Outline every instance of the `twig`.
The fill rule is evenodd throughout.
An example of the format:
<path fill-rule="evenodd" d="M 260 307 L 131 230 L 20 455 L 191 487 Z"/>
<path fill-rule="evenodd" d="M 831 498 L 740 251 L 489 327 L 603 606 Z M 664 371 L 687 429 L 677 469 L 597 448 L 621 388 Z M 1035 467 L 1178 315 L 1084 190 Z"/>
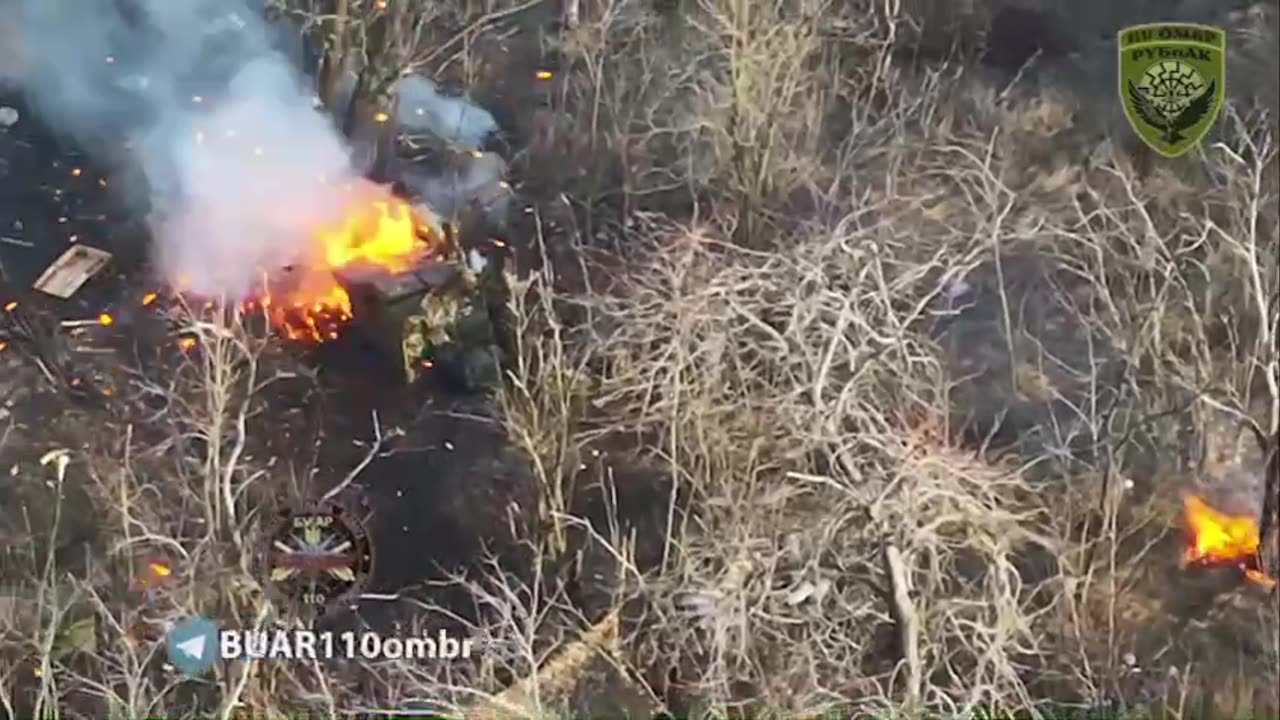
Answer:
<path fill-rule="evenodd" d="M 379 453 L 386 441 L 403 435 L 403 431 L 399 429 L 394 429 L 384 437 L 376 410 L 371 412 L 374 435 L 374 441 L 369 451 L 361 462 L 347 475 L 343 481 L 323 495 L 319 501 L 323 502 L 328 501 L 346 489 L 355 479 L 372 461 Z"/>
<path fill-rule="evenodd" d="M 919 637 L 919 619 L 909 592 L 909 583 L 901 552 L 895 545 L 889 545 L 885 552 L 885 564 L 891 583 L 895 618 L 899 628 L 904 662 L 907 667 L 907 699 L 913 706 L 917 705 L 921 696 L 922 680 Z"/>
<path fill-rule="evenodd" d="M 484 27 L 489 24 L 529 9 L 540 4 L 544 0 L 529 0 L 529 1 L 513 7 L 489 13 L 477 19 L 452 38 L 433 50 L 429 55 L 419 60 L 410 61 L 407 66 L 414 69 L 425 67 L 460 40 L 464 40 Z"/>

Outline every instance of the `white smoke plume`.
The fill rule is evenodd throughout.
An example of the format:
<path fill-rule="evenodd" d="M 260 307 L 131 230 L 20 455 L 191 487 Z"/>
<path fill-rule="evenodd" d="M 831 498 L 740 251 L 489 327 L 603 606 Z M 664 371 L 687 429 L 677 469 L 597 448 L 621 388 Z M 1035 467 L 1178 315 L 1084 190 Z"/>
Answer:
<path fill-rule="evenodd" d="M 317 107 L 308 80 L 272 42 L 274 29 L 248 0 L 18 0 L 19 84 L 28 102 L 47 125 L 71 136 L 105 161 L 122 158 L 144 173 L 156 264 L 165 279 L 197 294 L 243 297 L 259 286 L 263 274 L 293 262 L 313 247 L 316 228 L 333 224 L 346 209 L 352 183 L 364 184 L 333 121 Z"/>

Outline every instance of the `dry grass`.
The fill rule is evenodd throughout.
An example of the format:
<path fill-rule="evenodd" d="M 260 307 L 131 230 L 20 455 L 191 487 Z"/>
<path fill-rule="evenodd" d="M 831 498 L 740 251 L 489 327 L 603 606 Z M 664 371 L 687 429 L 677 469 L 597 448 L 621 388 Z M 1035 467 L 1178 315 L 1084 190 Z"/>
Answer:
<path fill-rule="evenodd" d="M 514 371 L 497 404 L 510 439 L 529 456 L 542 497 L 519 577 L 496 558 L 455 581 L 475 605 L 467 621 L 455 610 L 397 597 L 424 626 L 447 621 L 493 643 L 475 663 L 452 665 L 229 664 L 212 681 L 202 702 L 223 717 L 411 706 L 453 716 L 501 711 L 533 718 L 566 715 L 573 681 L 534 672 L 568 663 L 560 647 L 600 619 L 574 604 L 557 573 L 583 543 L 610 558 L 609 609 L 626 618 L 604 655 L 650 698 L 687 712 L 760 717 L 1053 717 L 1081 707 L 1130 718 L 1280 715 L 1277 595 L 1177 567 L 1177 495 L 1185 488 L 1256 504 L 1262 469 L 1235 442 L 1241 422 L 1273 435 L 1280 427 L 1276 119 L 1235 107 L 1222 118 L 1222 140 L 1179 162 L 1147 166 L 1076 127 L 1070 97 L 1021 99 L 954 64 L 905 69 L 894 57 L 933 26 L 896 1 L 842 5 L 701 0 L 665 18 L 637 1 L 582 1 L 554 47 L 567 60 L 556 81 L 554 120 L 523 157 L 531 178 L 553 160 L 587 169 L 553 187 L 594 212 L 603 198 L 621 197 L 626 227 L 604 259 L 593 232 L 568 238 L 536 224 L 541 270 L 513 283 L 518 342 Z M 177 575 L 142 611 L 96 567 L 65 580 L 51 550 L 25 558 L 32 580 L 10 618 L 0 670 L 7 714 L 29 704 L 37 717 L 185 717 L 192 707 L 137 629 L 200 613 L 265 625 L 277 619 L 253 572 L 250 539 L 282 487 L 306 485 L 253 452 L 264 384 L 281 379 L 279 357 L 234 314 L 183 316 L 199 347 L 163 374 L 134 378 L 130 399 L 153 412 L 106 444 L 49 456 L 54 498 L 71 477 L 89 478 L 110 552 L 94 562 L 134 566 L 158 555 L 172 560 Z M 612 462 L 662 468 L 670 498 L 658 560 L 643 564 L 608 481 L 604 521 L 576 514 L 589 448 L 603 437 L 629 451 Z M 397 47 L 395 64 L 482 66 L 470 53 L 482 33 L 503 34 L 518 5 L 459 9 L 468 31 L 437 53 Z M 95 642 L 64 653 L 70 628 L 93 617 Z M 690 218 L 662 214 L 677 195 L 696 207 Z M 502 689 L 522 676 L 517 706 Z"/>
<path fill-rule="evenodd" d="M 827 170 L 857 170 L 846 182 L 810 185 L 816 208 L 845 208 L 834 220 L 789 216 L 790 232 L 777 236 L 761 225 L 742 243 L 742 212 L 786 208 L 789 198 L 739 183 L 693 226 L 640 213 L 618 243 L 628 259 L 599 268 L 611 288 L 561 297 L 595 334 L 560 326 L 545 302 L 535 308 L 547 335 L 528 352 L 595 370 L 587 424 L 634 438 L 636 456 L 660 461 L 687 502 L 671 508 L 664 561 L 642 581 L 653 612 L 627 649 L 629 661 L 659 677 L 674 669 L 679 693 L 708 712 L 788 717 L 848 712 L 858 716 L 995 713 L 1045 717 L 1073 706 L 1180 717 L 1278 712 L 1275 598 L 1246 587 L 1215 588 L 1176 567 L 1177 494 L 1186 488 L 1248 498 L 1250 511 L 1260 511 L 1262 471 L 1257 448 L 1214 466 L 1189 447 L 1253 442 L 1244 424 L 1267 436 L 1277 431 L 1277 196 L 1274 118 L 1226 113 L 1222 142 L 1181 163 L 1149 171 L 1136 167 L 1122 149 L 1074 134 L 1071 108 L 1050 97 L 1014 104 L 970 79 L 944 84 L 928 74 L 921 83 L 894 76 L 898 93 L 862 93 L 887 105 L 860 117 L 842 146 L 826 151 Z M 699 8 L 723 23 L 698 27 L 700 42 L 733 47 L 728 69 L 761 63 L 780 73 L 730 93 L 776 142 L 750 142 L 752 166 L 787 184 L 792 163 L 819 157 L 805 138 L 786 135 L 786 119 L 823 117 L 828 97 L 799 92 L 813 70 L 777 57 L 777 18 L 739 35 L 720 31 L 751 18 L 729 1 Z M 953 312 L 945 298 L 962 280 L 995 322 L 958 349 L 936 330 Z M 964 422 L 1004 406 L 1023 441 L 999 453 L 965 432 Z M 709 127 L 735 128 L 712 121 L 682 125 L 687 151 Z M 686 65 L 675 77 L 715 93 L 716 73 L 700 77 Z M 757 177 L 740 166 L 710 163 L 712 179 Z M 894 25 L 867 21 L 863 47 L 873 48 Z M 548 274 L 536 290 L 544 296 L 563 284 Z M 614 126 L 612 142 L 631 142 L 626 126 Z"/>
<path fill-rule="evenodd" d="M 1211 322 L 1202 309 L 1182 314 L 1179 327 L 1199 342 L 1158 325 L 1205 297 L 1187 292 L 1183 304 L 1167 300 L 1205 266 L 1159 264 L 1140 289 L 1119 279 L 1141 243 L 1155 243 L 1156 258 L 1176 255 L 1170 241 L 1148 231 L 1146 216 L 1127 194 L 1100 196 L 1095 217 L 1129 216 L 1108 228 L 1022 234 L 1030 208 L 972 205 L 980 235 L 920 233 L 924 218 L 901 222 L 916 198 L 890 196 L 858 212 L 894 220 L 860 227 L 855 215 L 831 229 L 764 254 L 715 240 L 712 230 L 677 228 L 630 240 L 644 247 L 618 293 L 584 298 L 606 330 L 587 344 L 602 367 L 592 421 L 641 438 L 639 452 L 659 457 L 689 498 L 688 512 L 672 512 L 665 563 L 644 581 L 655 610 L 631 655 L 640 667 L 678 667 L 684 689 L 716 710 L 798 716 L 835 712 L 1045 713 L 1050 697 L 1093 704 L 1162 705 L 1167 699 L 1127 676 L 1135 662 L 1170 667 L 1150 635 L 1194 623 L 1200 652 L 1232 654 L 1231 641 L 1210 639 L 1231 625 L 1260 623 L 1267 642 L 1234 661 L 1250 669 L 1243 698 L 1215 698 L 1221 711 L 1275 712 L 1274 603 L 1243 590 L 1234 612 L 1192 608 L 1205 617 L 1180 617 L 1170 601 L 1169 576 L 1146 572 L 1177 554 L 1164 537 L 1176 521 L 1177 478 L 1192 479 L 1176 437 L 1149 437 L 1149 459 L 1131 448 L 1131 436 L 1178 398 L 1271 422 L 1275 350 L 1240 328 L 1274 321 L 1274 243 L 1249 232 L 1261 219 L 1247 209 L 1261 192 L 1252 178 L 1275 157 L 1263 146 L 1253 171 L 1222 150 L 1224 167 L 1241 167 L 1221 188 L 1244 200 L 1227 233 L 1189 215 L 1210 257 L 1231 257 L 1200 285 L 1229 292 L 1250 280 L 1255 304 L 1237 303 L 1230 334 L 1248 349 L 1208 345 Z M 1033 251 L 1067 257 L 1082 286 L 1090 326 L 1134 373 L 1118 387 L 1099 387 L 1103 375 L 1073 379 L 1081 394 L 1042 378 L 1034 394 L 1050 427 L 1032 455 L 996 455 L 966 447 L 949 425 L 954 374 L 926 327 L 948 282 L 996 253 Z M 967 147 L 952 140 L 934 152 L 968 158 L 974 171 L 950 174 L 989 203 L 1000 182 L 980 137 Z M 1223 676 L 1206 667 L 1182 682 L 1170 716 L 1192 696 L 1217 693 Z M 1096 178 L 1132 189 L 1138 184 L 1116 158 L 1096 170 Z M 1059 328 L 1017 329 L 1048 344 Z M 1007 328 L 1015 327 L 1013 303 L 1000 292 Z M 1167 298 L 1158 311 L 1128 293 Z M 1260 498 L 1261 467 L 1253 465 L 1252 499 Z M 1032 365 L 1056 361 L 1042 348 Z M 1010 393 L 997 378 L 985 392 Z M 1013 345 L 991 335 L 997 353 Z M 1173 579 L 1194 588 L 1194 575 Z"/>
<path fill-rule="evenodd" d="M 230 662 L 202 682 L 188 683 L 165 662 L 163 636 L 175 624 L 194 615 L 216 618 L 225 628 L 270 629 L 293 622 L 262 585 L 260 539 L 278 504 L 289 497 L 307 496 L 311 479 L 287 458 L 280 463 L 262 439 L 281 430 L 280 418 L 267 404 L 274 383 L 313 383 L 261 328 L 260 318 L 214 305 L 176 308 L 171 315 L 178 347 L 165 354 L 166 361 L 131 373 L 115 392 L 115 417 L 85 433 L 84 447 L 57 448 L 42 459 L 53 505 L 48 526 L 31 528 L 58 539 L 64 523 L 93 524 L 99 532 L 84 569 L 61 568 L 56 542 L 29 546 L 27 558 L 7 558 L 6 577 L 26 577 L 5 587 L 0 664 L 0 705 L 8 717 L 95 718 L 290 716 L 308 712 L 329 717 L 362 710 L 417 708 L 449 713 L 498 696 L 509 678 L 527 675 L 586 621 L 535 571 L 531 585 L 507 575 L 493 558 L 473 577 L 454 580 L 474 599 L 476 621 L 467 621 L 450 608 L 394 597 L 368 597 L 370 601 L 402 602 L 413 609 L 405 634 L 435 633 L 446 626 L 473 639 L 483 650 L 473 660 L 456 663 L 353 663 L 347 664 Z M 88 484 L 89 507 L 63 509 L 70 483 Z M 543 701 L 535 690 L 522 703 L 533 708 Z M 43 439 L 56 442 L 57 430 L 49 427 Z M 154 563 L 168 569 L 163 577 L 155 575 Z M 545 565 L 535 552 L 535 569 Z"/>
<path fill-rule="evenodd" d="M 83 575 L 72 576 L 56 566 L 52 541 L 33 592 L 37 601 L 26 621 L 42 624 L 28 652 L 15 658 L 21 668 L 31 657 L 38 658 L 38 689 L 32 714 L 39 718 L 105 712 L 112 717 L 142 717 L 183 712 L 167 694 L 174 680 L 155 672 L 160 661 L 152 637 L 162 637 L 166 628 L 188 616 L 221 612 L 251 617 L 264 609 L 252 567 L 256 553 L 250 533 L 267 498 L 255 488 L 268 472 L 248 461 L 249 429 L 257 412 L 255 395 L 269 380 L 258 372 L 266 343 L 246 333 L 237 313 L 182 308 L 176 318 L 184 345 L 169 373 L 131 376 L 119 391 L 124 423 L 87 430 L 85 447 L 58 450 L 56 482 L 87 482 L 104 547 Z M 223 717 L 252 689 L 244 675 L 222 677 Z M 163 584 L 152 588 L 151 602 L 139 604 L 143 578 L 155 582 L 150 563 L 160 563 L 173 573 Z M 67 637 L 68 619 L 87 623 L 81 636 Z M 13 689 L 20 692 L 29 685 L 16 677 Z M 59 489 L 52 495 L 59 506 L 64 495 Z"/>

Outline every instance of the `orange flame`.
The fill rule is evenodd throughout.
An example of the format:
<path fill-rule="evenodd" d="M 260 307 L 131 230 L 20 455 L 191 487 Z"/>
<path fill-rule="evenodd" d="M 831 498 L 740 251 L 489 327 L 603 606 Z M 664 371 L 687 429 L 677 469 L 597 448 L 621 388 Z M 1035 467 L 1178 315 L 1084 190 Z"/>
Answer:
<path fill-rule="evenodd" d="M 1268 588 L 1276 585 L 1276 580 L 1266 575 L 1259 566 L 1260 525 L 1257 519 L 1248 515 L 1237 515 L 1226 513 L 1211 506 L 1201 497 L 1187 493 L 1183 499 L 1184 513 L 1187 535 L 1187 545 L 1184 555 L 1184 563 L 1208 566 L 1238 566 L 1250 580 Z"/>
<path fill-rule="evenodd" d="M 289 339 L 320 343 L 339 338 L 342 326 L 352 319 L 352 308 L 348 294 L 335 278 L 334 272 L 345 267 L 361 265 L 378 267 L 393 273 L 405 272 L 429 255 L 433 248 L 422 236 L 432 230 L 431 224 L 405 201 L 389 196 L 361 204 L 338 225 L 318 232 L 314 257 L 284 280 L 290 285 L 286 291 L 274 291 L 246 304 L 246 311 L 259 307 L 268 314 L 273 324 Z"/>

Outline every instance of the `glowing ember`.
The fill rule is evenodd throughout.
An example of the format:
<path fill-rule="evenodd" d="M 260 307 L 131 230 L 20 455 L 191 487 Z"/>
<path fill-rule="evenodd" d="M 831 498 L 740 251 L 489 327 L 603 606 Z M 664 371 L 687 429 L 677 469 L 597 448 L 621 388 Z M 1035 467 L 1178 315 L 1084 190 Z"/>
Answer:
<path fill-rule="evenodd" d="M 353 266 L 371 266 L 395 273 L 408 271 L 430 255 L 433 249 L 435 227 L 403 200 L 386 197 L 362 204 L 338 226 L 318 233 L 315 256 L 287 273 L 277 285 L 287 284 L 288 290 L 274 289 L 271 293 L 245 305 L 247 310 L 259 306 L 270 316 L 273 324 L 289 339 L 320 343 L 338 338 L 343 325 L 353 319 L 350 298 L 333 275 L 336 270 Z"/>
<path fill-rule="evenodd" d="M 1187 546 L 1184 556 L 1185 563 L 1209 566 L 1236 566 L 1242 569 L 1250 580 L 1266 587 L 1275 586 L 1276 580 L 1267 576 L 1259 567 L 1260 526 L 1256 518 L 1246 515 L 1235 515 L 1223 512 L 1211 506 L 1202 498 L 1189 494 L 1184 496 L 1184 517 L 1187 535 Z"/>
<path fill-rule="evenodd" d="M 173 566 L 166 559 L 157 559 L 148 561 L 137 578 L 137 582 L 143 591 L 148 594 L 159 589 L 168 582 L 174 573 Z"/>

